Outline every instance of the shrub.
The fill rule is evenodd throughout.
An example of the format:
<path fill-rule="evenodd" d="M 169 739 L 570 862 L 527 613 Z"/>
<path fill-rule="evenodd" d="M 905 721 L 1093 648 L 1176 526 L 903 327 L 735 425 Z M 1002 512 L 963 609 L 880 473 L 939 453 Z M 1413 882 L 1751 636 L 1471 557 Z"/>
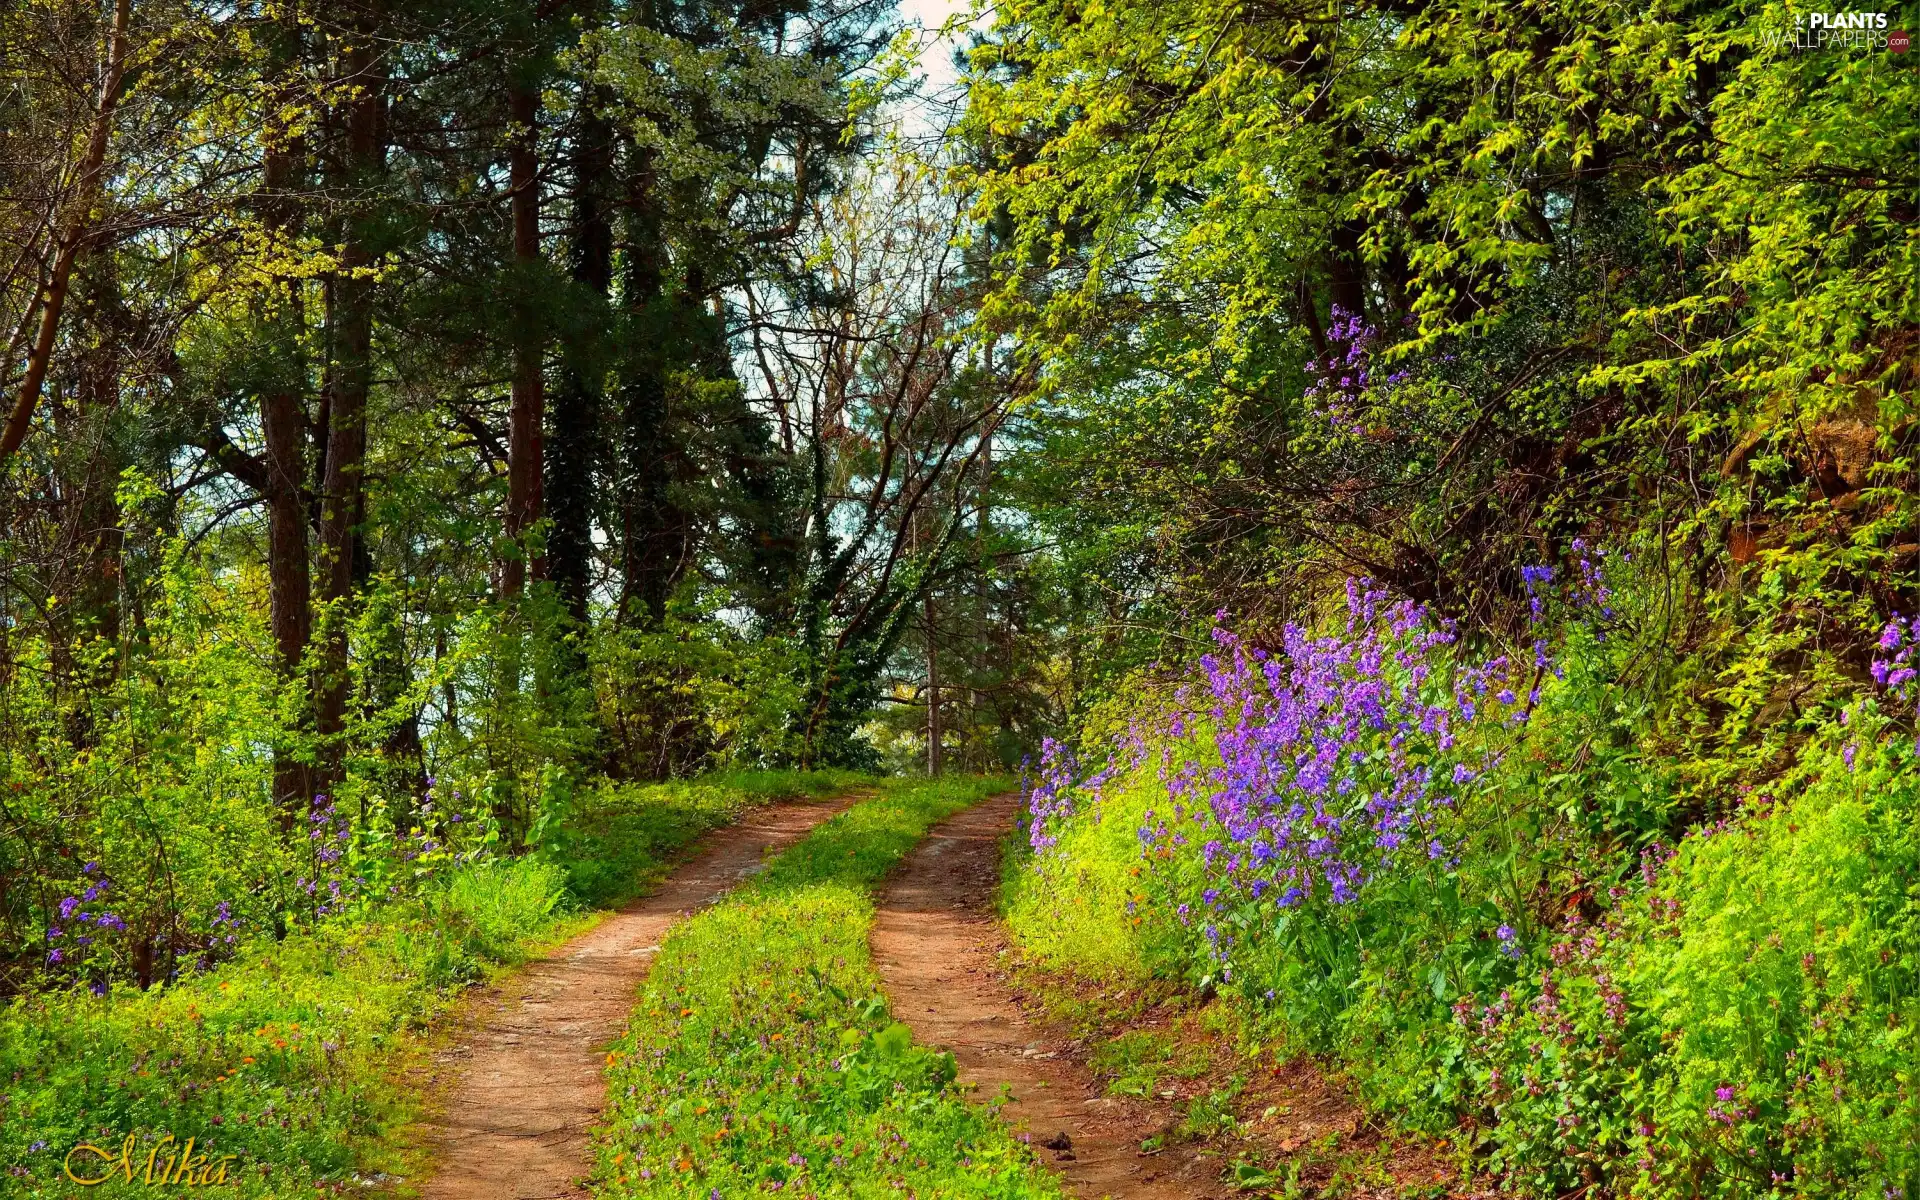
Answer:
<path fill-rule="evenodd" d="M 559 866 L 543 858 L 531 856 L 512 860 L 487 859 L 449 874 L 428 900 L 428 910 L 464 933 L 467 944 L 478 957 L 501 963 L 512 959 L 527 931 L 544 927 L 563 898 L 567 873 Z"/>

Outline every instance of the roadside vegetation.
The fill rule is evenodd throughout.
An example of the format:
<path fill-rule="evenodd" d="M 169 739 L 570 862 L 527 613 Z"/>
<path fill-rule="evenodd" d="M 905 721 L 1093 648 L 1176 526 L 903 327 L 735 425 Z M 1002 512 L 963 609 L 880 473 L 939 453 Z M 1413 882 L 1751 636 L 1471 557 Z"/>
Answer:
<path fill-rule="evenodd" d="M 1309 628 L 1290 625 L 1267 653 L 1223 628 L 1196 674 L 1151 680 L 1152 701 L 1109 708 L 1110 743 L 1094 771 L 1054 745 L 1031 792 L 1033 850 L 1009 878 L 1007 918 L 1030 963 L 1137 998 L 1176 988 L 1232 1000 L 1213 1009 L 1240 1044 L 1320 1057 L 1392 1123 L 1456 1143 L 1459 1164 L 1532 1194 L 1559 1194 L 1598 1182 L 1643 1195 L 1900 1195 L 1920 1181 L 1910 1033 L 1920 1019 L 1920 843 L 1913 821 L 1920 779 L 1905 681 L 1806 713 L 1793 767 L 1708 824 L 1689 813 L 1682 770 L 1641 681 L 1660 651 L 1643 572 L 1623 559 L 1562 590 L 1536 571 L 1537 636 L 1504 655 L 1466 649 L 1418 607 L 1356 590 L 1349 610 Z M 1092 1055 L 1123 1090 L 1173 1068 L 1171 1052 L 1124 1031 Z M 1894 681 L 1913 630 L 1890 623 L 1871 675 Z M 1085 1025 L 1125 1028 L 1113 1005 Z"/>
<path fill-rule="evenodd" d="M 148 1195 L 147 1159 L 157 1146 L 156 1178 L 192 1137 L 194 1158 L 213 1164 L 231 1154 L 227 1177 L 243 1196 L 311 1195 L 317 1185 L 366 1186 L 385 1172 L 407 1175 L 420 1161 L 393 1139 L 430 1099 L 413 1091 L 406 1072 L 425 1066 L 426 1030 L 470 984 L 592 924 L 596 911 L 644 888 L 693 838 L 769 800 L 840 792 L 860 780 L 846 773 L 738 773 L 654 786 L 605 786 L 583 796 L 553 831 L 563 859 L 541 852 L 510 859 L 489 854 L 481 838 L 454 841 L 397 862 L 377 862 L 378 851 L 349 845 L 342 861 L 349 877 L 385 868 L 400 883 L 359 896 L 279 937 L 239 925 L 220 965 L 159 988 L 54 991 L 18 999 L 0 1011 L 0 1150 L 11 1166 L 4 1194 L 67 1197 L 74 1189 L 61 1167 L 70 1148 L 88 1142 L 113 1154 L 115 1178 L 89 1195 Z M 75 1175 L 93 1179 L 108 1174 L 106 1162 L 84 1153 L 73 1160 Z M 135 1181 L 128 1184 L 116 1162 L 130 1135 Z"/>
<path fill-rule="evenodd" d="M 615 1197 L 733 1197 L 781 1192 L 814 1197 L 880 1196 L 1050 1198 L 1061 1196 L 1057 1183 L 984 1104 L 970 1102 L 955 1089 L 952 1056 L 914 1044 L 907 1026 L 892 1020 L 867 945 L 874 912 L 870 889 L 941 819 L 1008 785 L 1008 780 L 889 782 L 875 795 L 820 826 L 725 901 L 675 927 L 653 963 L 627 1034 L 608 1054 L 609 1110 L 597 1137 L 596 1195 Z"/>

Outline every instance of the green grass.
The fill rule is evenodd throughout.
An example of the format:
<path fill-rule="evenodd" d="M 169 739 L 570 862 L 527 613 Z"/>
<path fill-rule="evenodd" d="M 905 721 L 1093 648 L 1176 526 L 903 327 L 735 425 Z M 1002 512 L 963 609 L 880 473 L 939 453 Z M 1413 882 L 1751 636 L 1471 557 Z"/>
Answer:
<path fill-rule="evenodd" d="M 646 983 L 628 1033 L 609 1055 L 610 1112 L 597 1137 L 595 1190 L 604 1197 L 733 1197 L 777 1191 L 812 1197 L 1059 1197 L 1059 1186 L 989 1111 L 966 1103 L 953 1086 L 952 1057 L 915 1046 L 906 1027 L 891 1021 L 867 947 L 874 909 L 869 890 L 935 822 L 1006 785 L 1002 780 L 897 783 L 821 826 L 728 900 L 683 924 L 666 940 Z"/>
<path fill-rule="evenodd" d="M 418 1161 L 394 1137 L 420 1110 L 399 1075 L 425 1057 L 423 1031 L 473 981 L 587 925 L 580 901 L 615 902 L 659 875 L 675 850 L 757 801 L 840 790 L 854 779 L 840 774 L 730 776 L 655 786 L 598 787 L 586 796 L 563 836 L 582 857 L 561 863 L 544 856 L 474 863 L 454 870 L 414 895 L 326 922 L 277 942 L 262 936 L 215 970 L 142 993 L 120 988 L 99 999 L 83 991 L 25 996 L 0 1013 L 0 1195 L 68 1197 L 77 1189 L 60 1175 L 63 1155 L 80 1141 L 118 1149 L 134 1133 L 136 1176 L 86 1190 L 88 1196 L 151 1195 L 142 1177 L 148 1151 L 163 1134 L 197 1139 L 195 1153 L 234 1154 L 226 1196 L 315 1196 L 317 1182 L 347 1182 L 381 1172 L 410 1173 Z"/>
<path fill-rule="evenodd" d="M 1144 989 L 1157 977 L 1180 976 L 1178 938 L 1145 890 L 1137 832 L 1154 801 L 1165 798 L 1152 771 L 1112 780 L 1097 812 L 1065 823 L 1057 832 L 1060 841 L 1042 857 L 1022 853 L 1003 864 L 1002 914 L 1025 960 L 1050 969 L 1068 970 L 1083 980 Z"/>

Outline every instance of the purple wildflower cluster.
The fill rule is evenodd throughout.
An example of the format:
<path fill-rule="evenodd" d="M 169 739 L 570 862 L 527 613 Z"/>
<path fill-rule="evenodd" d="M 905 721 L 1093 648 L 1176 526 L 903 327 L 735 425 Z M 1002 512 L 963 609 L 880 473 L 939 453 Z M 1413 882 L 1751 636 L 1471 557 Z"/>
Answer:
<path fill-rule="evenodd" d="M 1539 698 L 1540 681 L 1554 669 L 1544 639 L 1535 644 L 1531 663 L 1498 656 L 1473 665 L 1458 662 L 1453 626 L 1410 600 L 1396 603 L 1361 579 L 1349 581 L 1345 630 L 1318 638 L 1296 624 L 1285 625 L 1276 651 L 1250 644 L 1220 622 L 1213 633 L 1216 649 L 1201 659 L 1205 685 L 1182 691 L 1160 737 L 1159 766 L 1168 801 L 1149 811 L 1138 833 L 1144 858 L 1173 886 L 1169 902 L 1182 924 L 1196 924 L 1230 977 L 1231 927 L 1258 927 L 1256 910 L 1350 903 L 1372 878 L 1421 863 L 1450 871 L 1456 864 L 1445 831 L 1457 798 L 1499 760 L 1499 731 L 1524 723 Z M 1042 853 L 1056 844 L 1061 825 L 1108 780 L 1147 761 L 1146 741 L 1136 729 L 1116 745 L 1104 771 L 1080 781 L 1072 752 L 1052 741 L 1044 744 L 1038 780 L 1030 788 L 1033 846 Z M 1519 934 L 1505 923 L 1492 933 L 1507 956 L 1521 957 Z M 1530 567 L 1526 582 L 1544 595 L 1552 570 Z M 1189 730 L 1211 745 L 1195 746 Z"/>
<path fill-rule="evenodd" d="M 1044 852 L 1057 844 L 1059 828 L 1077 811 L 1076 798 L 1084 796 L 1096 809 L 1105 785 L 1140 764 L 1145 753 L 1145 742 L 1136 728 L 1117 744 L 1117 752 L 1103 769 L 1085 778 L 1078 778 L 1079 760 L 1067 746 L 1050 737 L 1043 739 L 1038 779 L 1024 780 L 1032 820 L 1029 833 L 1030 842 L 1035 852 Z"/>
<path fill-rule="evenodd" d="M 1332 310 L 1325 355 L 1307 363 L 1315 378 L 1303 396 L 1313 412 L 1324 417 L 1337 433 L 1363 433 L 1360 415 L 1368 400 L 1368 392 L 1376 386 L 1371 361 L 1379 333 L 1358 314 L 1350 314 L 1337 306 Z M 1378 381 L 1383 390 L 1390 393 L 1410 376 L 1403 370 L 1391 373 Z"/>
<path fill-rule="evenodd" d="M 1055 831 L 1072 814 L 1078 762 L 1072 750 L 1054 738 L 1047 737 L 1042 740 L 1038 779 L 1023 779 L 1031 821 L 1029 836 L 1032 847 L 1037 853 L 1049 849 L 1059 840 Z"/>
<path fill-rule="evenodd" d="M 48 966 L 58 966 L 84 953 L 94 942 L 97 931 L 123 932 L 128 928 L 124 918 L 109 909 L 102 900 L 113 888 L 97 861 L 89 861 L 81 868 L 88 885 L 78 893 L 65 896 L 57 904 L 55 922 L 48 924 L 44 937 L 49 947 L 46 960 Z M 87 926 L 96 932 L 86 932 Z M 76 927 L 69 932 L 68 925 Z"/>
<path fill-rule="evenodd" d="M 1715 1104 L 1708 1108 L 1705 1115 L 1709 1120 L 1730 1126 L 1753 1116 L 1751 1109 L 1740 1103 L 1738 1091 L 1733 1086 L 1723 1084 L 1714 1089 Z"/>
<path fill-rule="evenodd" d="M 1221 956 L 1226 952 L 1214 912 L 1234 900 L 1270 902 L 1286 909 L 1312 900 L 1338 905 L 1351 901 L 1370 878 L 1401 865 L 1406 856 L 1451 865 L 1441 826 L 1458 793 L 1491 765 L 1491 750 L 1462 748 L 1459 735 L 1468 727 L 1523 718 L 1538 689 L 1513 687 L 1514 667 L 1504 656 L 1474 667 L 1450 669 L 1453 629 L 1411 601 L 1387 605 L 1387 594 L 1350 580 L 1345 634 L 1315 638 L 1295 624 L 1284 627 L 1279 654 L 1251 647 L 1224 628 L 1214 631 L 1219 651 L 1201 659 L 1212 704 L 1207 715 L 1219 766 L 1169 773 L 1170 814 L 1150 812 L 1139 836 L 1149 857 L 1189 839 L 1200 844 L 1207 937 Z M 1501 943 L 1512 945 L 1513 932 L 1503 928 Z"/>
<path fill-rule="evenodd" d="M 1914 664 L 1915 651 L 1920 647 L 1920 615 L 1909 621 L 1896 613 L 1886 623 L 1875 646 L 1876 652 L 1869 669 L 1876 684 L 1902 699 L 1907 699 L 1913 690 L 1912 684 L 1920 670 Z"/>
<path fill-rule="evenodd" d="M 1604 577 L 1603 569 L 1607 555 L 1606 550 L 1590 546 L 1583 538 L 1576 538 L 1569 544 L 1575 559 L 1578 576 L 1571 589 L 1574 604 L 1597 615 L 1601 621 L 1611 621 L 1615 615 L 1611 603 L 1613 594 Z M 1623 561 L 1631 561 L 1631 554 L 1622 554 Z"/>
<path fill-rule="evenodd" d="M 442 815 L 437 802 L 439 784 L 429 776 L 427 790 L 416 812 L 416 824 L 410 831 L 402 844 L 401 861 L 412 863 L 430 859 L 438 852 L 446 849 L 453 828 L 466 820 L 459 810 Z M 453 855 L 451 861 L 457 864 L 478 856 L 478 849 L 466 853 Z M 456 806 L 464 801 L 464 794 L 457 788 L 452 790 L 452 802 Z"/>
<path fill-rule="evenodd" d="M 316 917 L 325 917 L 339 910 L 346 899 L 342 884 L 346 882 L 342 861 L 352 836 L 350 823 L 346 815 L 338 812 L 331 796 L 320 792 L 310 802 L 308 839 L 313 861 L 313 877 L 301 876 L 295 884 L 305 895 L 318 901 L 315 911 Z"/>

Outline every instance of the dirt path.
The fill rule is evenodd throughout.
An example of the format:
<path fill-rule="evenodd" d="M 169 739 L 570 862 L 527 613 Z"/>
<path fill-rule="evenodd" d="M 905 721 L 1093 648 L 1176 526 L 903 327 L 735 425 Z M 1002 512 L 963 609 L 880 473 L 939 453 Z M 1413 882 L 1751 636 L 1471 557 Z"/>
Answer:
<path fill-rule="evenodd" d="M 693 858 L 669 875 L 660 888 L 521 972 L 493 1010 L 475 1023 L 468 1040 L 446 1053 L 455 1077 L 442 1116 L 425 1131 L 436 1147 L 437 1172 L 421 1191 L 426 1200 L 539 1200 L 586 1195 L 576 1182 L 588 1170 L 588 1130 L 604 1103 L 603 1058 L 606 1045 L 622 1034 L 639 984 L 668 926 L 690 911 L 709 904 L 760 867 L 768 851 L 790 845 L 817 824 L 853 803 L 854 796 L 835 801 L 782 803 L 763 808 L 703 839 Z"/>
<path fill-rule="evenodd" d="M 1230 1189 L 1219 1182 L 1221 1161 L 1180 1145 L 1150 1155 L 1140 1152 L 1141 1141 L 1168 1131 L 1177 1119 L 1171 1106 L 1106 1096 L 1096 1081 L 1023 1017 L 1000 970 L 998 954 L 1003 944 L 991 911 L 1000 862 L 999 840 L 1014 824 L 1019 798 L 1011 793 L 982 803 L 938 825 L 884 889 L 873 939 L 874 956 L 898 1016 L 923 1043 L 945 1047 L 956 1055 L 961 1083 L 977 1086 L 979 1099 L 991 1099 L 1008 1086 L 1014 1099 L 1002 1112 L 1041 1147 L 1065 1132 L 1071 1147 L 1050 1153 L 1074 1194 L 1087 1200 L 1163 1200 L 1226 1196 Z"/>

